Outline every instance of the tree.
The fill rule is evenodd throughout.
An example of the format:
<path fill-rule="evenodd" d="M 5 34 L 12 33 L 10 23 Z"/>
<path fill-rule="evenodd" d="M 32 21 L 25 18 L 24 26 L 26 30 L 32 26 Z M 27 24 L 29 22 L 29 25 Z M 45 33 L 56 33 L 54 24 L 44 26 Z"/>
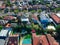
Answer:
<path fill-rule="evenodd" d="M 56 28 L 58 30 L 60 30 L 60 25 L 57 25 Z"/>
<path fill-rule="evenodd" d="M 43 11 L 40 9 L 37 10 L 39 14 L 41 12 Z"/>
<path fill-rule="evenodd" d="M 0 26 L 0 31 L 3 27 L 4 26 Z"/>
<path fill-rule="evenodd" d="M 37 11 L 34 10 L 32 10 L 31 13 L 33 14 Z"/>
<path fill-rule="evenodd" d="M 3 17 L 0 17 L 0 19 L 3 19 Z"/>
<path fill-rule="evenodd" d="M 60 25 L 57 25 L 56 28 L 57 35 L 57 39 L 60 39 Z"/>
<path fill-rule="evenodd" d="M 15 14 L 18 14 L 19 10 L 17 9 L 14 10 Z"/>

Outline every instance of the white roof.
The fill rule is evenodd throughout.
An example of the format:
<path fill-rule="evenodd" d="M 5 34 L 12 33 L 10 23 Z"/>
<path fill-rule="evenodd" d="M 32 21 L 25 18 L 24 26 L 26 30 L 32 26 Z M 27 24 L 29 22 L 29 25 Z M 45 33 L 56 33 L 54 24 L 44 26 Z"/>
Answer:
<path fill-rule="evenodd" d="M 60 13 L 55 14 L 59 17 L 60 17 Z"/>
<path fill-rule="evenodd" d="M 51 29 L 56 30 L 54 26 L 48 26 L 47 29 Z"/>
<path fill-rule="evenodd" d="M 27 18 L 22 18 L 21 21 L 29 21 L 29 19 Z"/>
<path fill-rule="evenodd" d="M 1 30 L 0 32 L 0 36 L 7 36 L 8 30 Z"/>

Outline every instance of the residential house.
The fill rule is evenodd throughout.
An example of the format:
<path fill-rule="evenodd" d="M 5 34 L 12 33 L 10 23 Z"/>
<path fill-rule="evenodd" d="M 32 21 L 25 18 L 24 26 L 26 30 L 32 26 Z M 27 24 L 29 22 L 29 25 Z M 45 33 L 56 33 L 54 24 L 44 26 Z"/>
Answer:
<path fill-rule="evenodd" d="M 4 20 L 12 20 L 17 18 L 13 16 L 12 16 L 6 16 L 5 15 Z"/>
<path fill-rule="evenodd" d="M 15 35 L 10 35 L 8 41 L 7 45 L 18 45 L 19 43 L 19 34 L 13 34 Z"/>
<path fill-rule="evenodd" d="M 9 21 L 5 20 L 0 20 L 0 25 L 3 25 L 7 23 Z"/>
<path fill-rule="evenodd" d="M 36 33 L 32 33 L 32 44 L 35 45 L 59 45 L 59 44 L 50 34 L 42 35 L 36 35 Z"/>
<path fill-rule="evenodd" d="M 55 14 L 51 14 L 50 16 L 56 24 L 60 24 L 60 18 L 58 14 L 57 15 Z"/>

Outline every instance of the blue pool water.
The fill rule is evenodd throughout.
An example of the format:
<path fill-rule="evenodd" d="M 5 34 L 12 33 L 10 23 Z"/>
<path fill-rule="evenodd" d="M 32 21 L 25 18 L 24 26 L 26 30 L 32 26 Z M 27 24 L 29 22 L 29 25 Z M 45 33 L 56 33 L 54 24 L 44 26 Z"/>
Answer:
<path fill-rule="evenodd" d="M 31 44 L 31 39 L 24 39 L 23 42 L 23 44 Z"/>

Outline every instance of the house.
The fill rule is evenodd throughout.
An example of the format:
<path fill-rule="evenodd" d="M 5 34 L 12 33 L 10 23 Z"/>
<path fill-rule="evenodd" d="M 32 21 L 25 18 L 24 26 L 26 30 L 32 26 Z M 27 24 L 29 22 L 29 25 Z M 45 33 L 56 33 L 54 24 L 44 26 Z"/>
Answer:
<path fill-rule="evenodd" d="M 0 45 L 4 45 L 5 44 L 5 40 L 4 39 L 0 39 Z"/>
<path fill-rule="evenodd" d="M 60 17 L 60 12 L 59 12 L 55 14 L 58 15 L 56 16 Z"/>
<path fill-rule="evenodd" d="M 44 10 L 42 13 L 41 11 L 40 18 L 41 25 L 42 23 L 44 28 L 48 25 L 47 24 L 51 22 L 51 20 L 48 16 L 48 14 L 47 16 Z"/>
<path fill-rule="evenodd" d="M 17 0 L 10 0 L 10 3 L 13 3 Z"/>
<path fill-rule="evenodd" d="M 13 34 L 15 35 L 10 35 L 8 40 L 7 45 L 18 45 L 19 41 L 19 34 Z"/>
<path fill-rule="evenodd" d="M 59 45 L 59 44 L 50 34 L 42 35 L 36 35 L 36 33 L 32 33 L 32 41 L 33 43 L 31 44 L 36 45 Z"/>
<path fill-rule="evenodd" d="M 35 24 L 39 23 L 36 21 L 38 21 L 38 17 L 34 15 L 32 15 L 32 20 Z"/>
<path fill-rule="evenodd" d="M 5 27 L 0 31 L 0 39 L 5 39 L 9 36 L 11 35 L 12 29 L 13 28 Z"/>
<path fill-rule="evenodd" d="M 0 33 L 0 39 L 6 39 L 8 35 L 8 30 L 1 30 Z"/>
<path fill-rule="evenodd" d="M 0 25 L 3 25 L 7 23 L 9 21 L 5 20 L 0 20 Z"/>
<path fill-rule="evenodd" d="M 56 30 L 54 26 L 49 25 L 50 26 L 47 26 L 48 31 L 49 30 L 53 30 L 51 31 Z"/>
<path fill-rule="evenodd" d="M 58 15 L 54 14 L 51 14 L 50 16 L 56 24 L 60 24 L 60 18 L 58 13 Z"/>
<path fill-rule="evenodd" d="M 6 8 L 6 4 L 2 3 L 2 6 L 1 4 L 0 9 L 5 9 Z"/>
<path fill-rule="evenodd" d="M 21 22 L 26 23 L 30 22 L 29 21 L 29 18 L 27 18 L 23 17 L 22 19 L 21 17 Z"/>
<path fill-rule="evenodd" d="M 4 20 L 12 20 L 17 18 L 13 16 L 12 16 L 6 16 L 5 15 Z"/>

